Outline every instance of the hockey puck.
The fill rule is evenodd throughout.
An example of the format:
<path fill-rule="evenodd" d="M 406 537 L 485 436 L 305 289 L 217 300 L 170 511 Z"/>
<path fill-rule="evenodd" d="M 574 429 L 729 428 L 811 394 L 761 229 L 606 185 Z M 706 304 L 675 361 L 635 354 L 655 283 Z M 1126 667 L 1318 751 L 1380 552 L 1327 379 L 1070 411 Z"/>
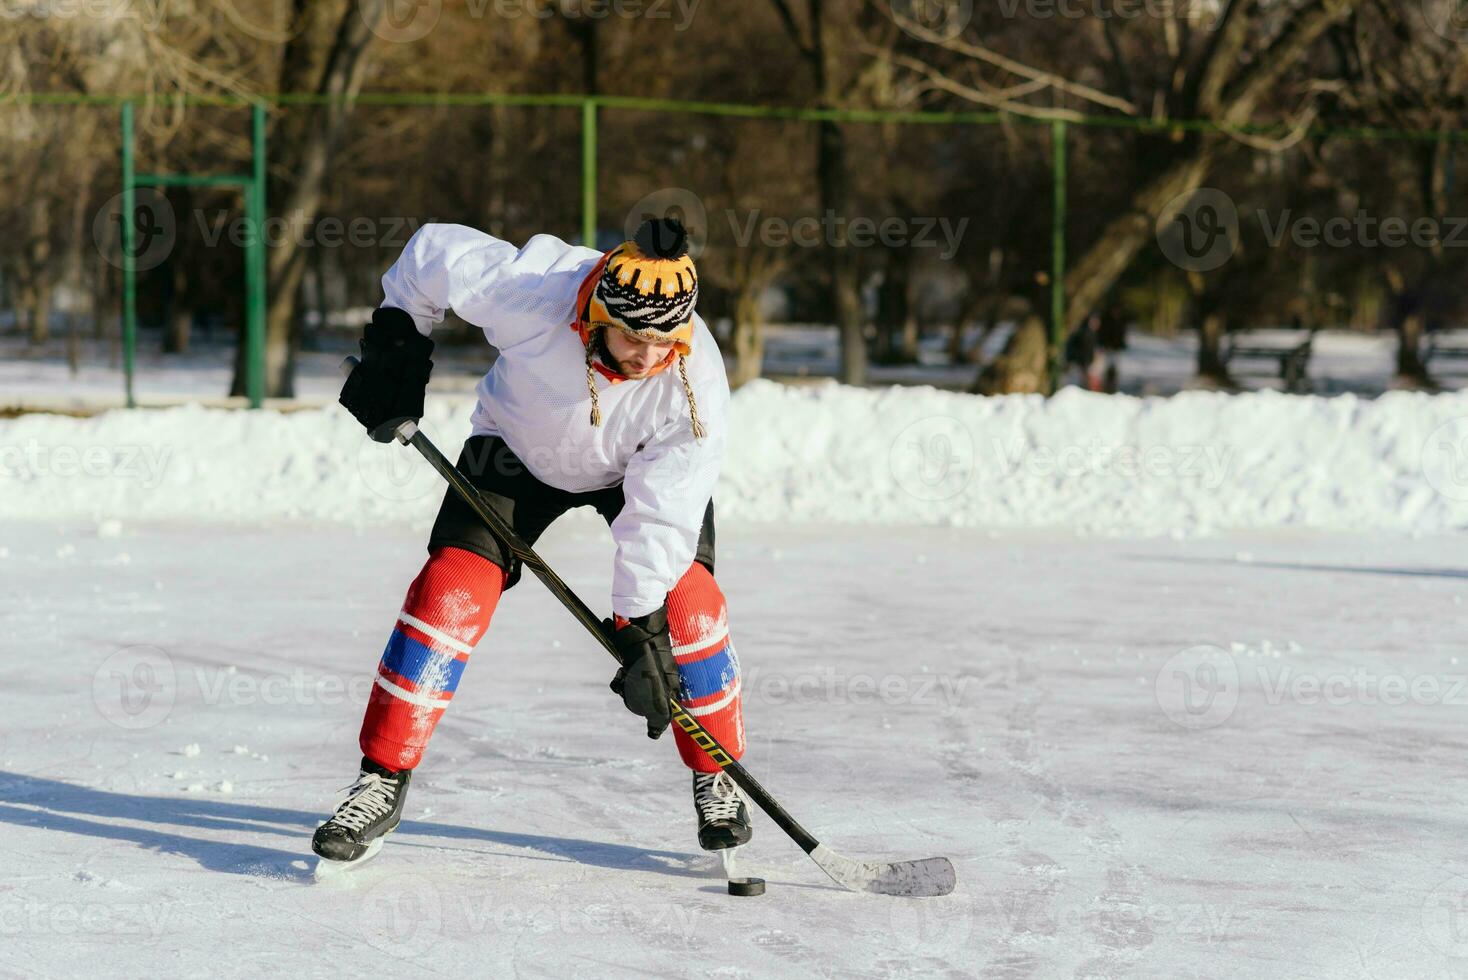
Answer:
<path fill-rule="evenodd" d="M 765 880 L 757 877 L 737 877 L 728 879 L 728 894 L 738 896 L 759 896 L 765 893 Z"/>

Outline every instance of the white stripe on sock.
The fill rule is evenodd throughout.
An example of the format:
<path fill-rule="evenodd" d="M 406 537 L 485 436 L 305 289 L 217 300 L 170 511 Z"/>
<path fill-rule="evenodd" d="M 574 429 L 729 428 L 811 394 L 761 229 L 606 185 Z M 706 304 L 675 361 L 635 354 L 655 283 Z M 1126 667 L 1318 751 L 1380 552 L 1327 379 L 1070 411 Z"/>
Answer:
<path fill-rule="evenodd" d="M 727 706 L 740 692 L 740 684 L 736 683 L 734 687 L 720 700 L 712 704 L 695 708 L 685 707 L 689 714 L 696 717 L 710 714 L 718 711 Z"/>
<path fill-rule="evenodd" d="M 389 680 L 379 673 L 374 680 L 376 684 L 395 697 L 413 704 L 436 709 L 445 708 L 450 704 L 450 699 L 437 699 L 429 696 L 408 691 Z"/>
<path fill-rule="evenodd" d="M 710 634 L 704 637 L 688 643 L 673 645 L 673 652 L 675 656 L 694 652 L 724 641 L 729 636 L 729 628 L 726 621 L 722 626 L 721 632 L 714 634 Z"/>
<path fill-rule="evenodd" d="M 473 647 L 453 637 L 409 614 L 403 610 L 398 617 L 400 621 L 419 630 L 440 643 L 456 651 L 467 655 L 472 652 Z"/>

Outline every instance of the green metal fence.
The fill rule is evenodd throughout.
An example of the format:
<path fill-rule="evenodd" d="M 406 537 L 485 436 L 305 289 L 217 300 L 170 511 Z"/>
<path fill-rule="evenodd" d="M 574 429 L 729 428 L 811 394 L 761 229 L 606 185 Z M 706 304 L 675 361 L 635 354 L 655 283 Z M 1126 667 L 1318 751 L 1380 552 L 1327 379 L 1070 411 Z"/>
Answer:
<path fill-rule="evenodd" d="M 598 186 L 598 126 L 604 112 L 622 110 L 659 113 L 696 114 L 750 119 L 831 122 L 854 125 L 888 123 L 949 126 L 1042 125 L 1050 126 L 1052 207 L 1049 320 L 1053 374 L 1058 375 L 1066 332 L 1067 158 L 1068 132 L 1070 125 L 1122 128 L 1164 133 L 1203 132 L 1271 137 L 1299 134 L 1282 125 L 1226 126 L 1205 120 L 1159 120 L 1089 116 L 1066 112 L 1029 116 L 992 112 L 944 112 L 803 108 L 614 96 L 590 96 L 569 94 L 523 95 L 492 93 L 362 93 L 351 100 L 357 105 L 404 107 L 494 106 L 575 108 L 581 112 L 581 224 L 583 241 L 595 242 Z M 189 105 L 250 108 L 252 116 L 252 168 L 249 174 L 203 175 L 134 173 L 133 122 L 138 96 L 33 93 L 0 100 L 35 105 L 95 105 L 120 107 L 123 134 L 124 250 L 125 339 L 128 404 L 132 405 L 132 354 L 136 332 L 136 273 L 131 252 L 135 187 L 179 185 L 238 186 L 244 190 L 246 218 L 247 389 L 251 406 L 259 406 L 263 396 L 266 280 L 263 226 L 268 211 L 265 196 L 265 114 L 269 106 L 326 105 L 334 97 L 290 94 L 263 95 L 248 99 L 230 96 L 188 96 L 180 100 Z M 1317 128 L 1306 130 L 1306 134 L 1351 139 L 1468 142 L 1468 130 L 1413 131 L 1381 128 Z"/>

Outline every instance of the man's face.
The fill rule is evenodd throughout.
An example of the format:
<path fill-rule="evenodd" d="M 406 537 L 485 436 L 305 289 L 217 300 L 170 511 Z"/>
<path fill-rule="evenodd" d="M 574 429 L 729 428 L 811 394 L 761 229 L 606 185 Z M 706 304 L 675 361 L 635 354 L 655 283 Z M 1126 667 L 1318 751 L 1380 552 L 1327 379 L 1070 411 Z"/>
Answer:
<path fill-rule="evenodd" d="M 632 379 L 639 379 L 647 376 L 650 371 L 665 360 L 674 347 L 671 343 L 660 344 L 642 340 L 615 328 L 608 327 L 605 331 L 606 346 L 623 374 Z"/>

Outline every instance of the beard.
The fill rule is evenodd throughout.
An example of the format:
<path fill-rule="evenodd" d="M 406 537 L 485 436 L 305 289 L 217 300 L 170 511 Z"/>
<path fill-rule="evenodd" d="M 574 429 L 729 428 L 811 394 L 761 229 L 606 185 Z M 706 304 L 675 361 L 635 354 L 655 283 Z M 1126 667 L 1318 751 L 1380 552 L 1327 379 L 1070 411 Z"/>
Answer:
<path fill-rule="evenodd" d="M 600 360 L 608 367 L 622 375 L 627 373 L 619 362 L 612 354 L 606 340 L 606 329 L 612 329 L 603 327 L 593 334 L 593 351 Z"/>

